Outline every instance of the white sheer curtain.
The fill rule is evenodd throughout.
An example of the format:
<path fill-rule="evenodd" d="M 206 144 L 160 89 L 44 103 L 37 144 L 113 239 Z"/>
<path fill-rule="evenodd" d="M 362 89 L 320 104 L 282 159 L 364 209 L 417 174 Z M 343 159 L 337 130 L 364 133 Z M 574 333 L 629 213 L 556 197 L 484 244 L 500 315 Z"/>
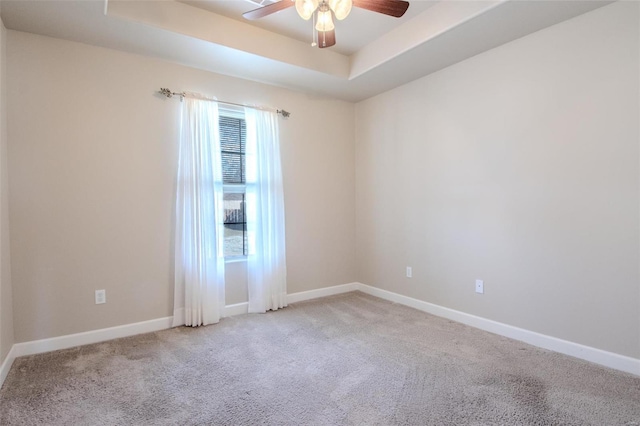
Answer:
<path fill-rule="evenodd" d="M 249 252 L 247 261 L 248 267 L 248 279 L 249 313 L 263 313 L 269 310 L 275 310 L 286 306 L 286 273 L 284 205 L 277 116 L 275 112 L 262 111 L 245 107 L 246 132 L 246 205 Z"/>
<path fill-rule="evenodd" d="M 173 325 L 199 326 L 218 322 L 224 305 L 224 293 L 223 216 L 223 193 L 218 114 L 218 106 L 216 102 L 186 97 L 182 105 L 181 129 L 177 186 L 175 229 L 175 285 Z"/>

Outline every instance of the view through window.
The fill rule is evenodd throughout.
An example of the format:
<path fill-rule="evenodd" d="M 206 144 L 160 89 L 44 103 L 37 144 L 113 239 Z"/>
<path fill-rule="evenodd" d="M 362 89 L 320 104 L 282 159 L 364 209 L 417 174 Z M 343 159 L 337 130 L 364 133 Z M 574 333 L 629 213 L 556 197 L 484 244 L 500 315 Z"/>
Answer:
<path fill-rule="evenodd" d="M 220 110 L 219 124 L 224 190 L 224 257 L 231 257 L 246 256 L 248 251 L 247 245 L 247 231 L 245 201 L 246 165 L 245 161 L 246 129 L 245 121 L 243 112 Z"/>

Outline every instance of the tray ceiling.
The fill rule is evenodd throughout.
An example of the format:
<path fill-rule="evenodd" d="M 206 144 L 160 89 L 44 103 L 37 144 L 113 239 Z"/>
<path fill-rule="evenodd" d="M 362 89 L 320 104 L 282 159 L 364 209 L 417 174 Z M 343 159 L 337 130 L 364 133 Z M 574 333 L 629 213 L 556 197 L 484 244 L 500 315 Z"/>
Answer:
<path fill-rule="evenodd" d="M 0 12 L 7 29 L 33 33 L 157 57 L 197 68 L 355 102 L 373 96 L 520 37 L 605 5 L 612 1 L 536 1 L 514 0 L 462 1 L 413 1 L 404 18 L 396 19 L 363 10 L 354 10 L 350 16 L 336 25 L 337 45 L 326 50 L 310 47 L 311 27 L 291 9 L 281 11 L 266 19 L 255 21 L 242 20 L 241 14 L 257 7 L 248 0 L 225 1 L 211 0 L 158 1 L 70 0 L 58 1 L 2 0 Z"/>

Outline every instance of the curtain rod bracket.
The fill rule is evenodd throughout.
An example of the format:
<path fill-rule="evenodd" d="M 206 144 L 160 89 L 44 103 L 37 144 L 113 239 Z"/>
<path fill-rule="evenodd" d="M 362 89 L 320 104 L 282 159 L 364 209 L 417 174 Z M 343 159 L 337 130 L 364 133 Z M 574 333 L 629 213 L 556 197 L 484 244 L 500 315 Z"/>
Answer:
<path fill-rule="evenodd" d="M 291 113 L 287 111 L 283 110 L 277 110 L 277 113 L 281 115 L 282 115 L 283 118 L 289 118 Z"/>

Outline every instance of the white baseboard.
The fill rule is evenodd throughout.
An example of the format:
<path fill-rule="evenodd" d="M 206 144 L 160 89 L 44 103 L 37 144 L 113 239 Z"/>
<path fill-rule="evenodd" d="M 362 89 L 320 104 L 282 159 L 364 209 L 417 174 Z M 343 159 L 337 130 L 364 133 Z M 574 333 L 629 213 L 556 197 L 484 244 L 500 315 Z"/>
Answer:
<path fill-rule="evenodd" d="M 351 283 L 286 295 L 288 304 L 355 291 L 359 291 L 393 302 L 405 305 L 431 314 L 449 319 L 516 340 L 592 362 L 601 365 L 640 376 L 640 360 L 534 332 L 440 306 L 360 283 Z M 34 341 L 14 344 L 0 367 L 0 388 L 7 376 L 14 360 L 18 357 L 74 347 L 171 328 L 173 317 L 166 317 L 147 321 Z M 247 313 L 249 303 L 245 302 L 226 306 L 224 312 L 225 317 Z"/>
<path fill-rule="evenodd" d="M 224 314 L 223 317 L 227 317 L 232 316 L 246 314 L 248 313 L 248 302 L 242 302 L 244 303 L 240 303 L 231 305 L 226 305 L 224 310 Z"/>
<path fill-rule="evenodd" d="M 17 357 L 30 355 L 95 343 L 114 339 L 124 337 L 166 329 L 171 327 L 172 317 L 166 317 L 152 320 L 85 332 L 39 340 L 14 344 L 9 353 L 0 367 L 0 388 L 4 382 L 14 361 Z"/>
<path fill-rule="evenodd" d="M 360 283 L 350 283 L 302 292 L 287 294 L 287 304 L 295 303 L 308 300 L 354 291 L 358 290 Z M 248 313 L 248 302 L 239 303 L 225 306 L 223 317 L 227 317 L 232 316 L 246 314 Z"/>
<path fill-rule="evenodd" d="M 240 315 L 248 313 L 248 302 L 238 303 L 239 304 L 227 305 L 225 306 L 222 312 L 221 318 L 237 315 Z M 170 327 L 166 328 L 181 326 L 185 325 L 184 316 L 184 307 L 174 312 L 172 319 L 177 317 L 181 319 L 181 321 L 171 322 Z"/>
<path fill-rule="evenodd" d="M 15 345 L 13 345 L 11 349 L 0 366 L 0 388 L 1 388 L 16 357 L 15 352 Z"/>
<path fill-rule="evenodd" d="M 588 361 L 611 368 L 640 376 L 640 359 L 633 358 L 576 343 L 531 331 L 451 309 L 367 285 L 358 283 L 358 290 L 370 295 L 417 309 L 431 314 L 458 322 L 496 334 L 524 342 L 539 347 Z"/>
<path fill-rule="evenodd" d="M 157 319 L 119 326 L 50 338 L 46 339 L 14 344 L 15 354 L 16 357 L 29 355 L 63 349 L 105 341 L 145 333 L 163 330 L 171 327 L 172 317 L 166 317 Z"/>
<path fill-rule="evenodd" d="M 307 291 L 289 294 L 287 296 L 287 303 L 289 304 L 329 296 L 345 293 L 358 290 L 361 284 L 356 282 L 346 284 L 323 288 Z"/>

